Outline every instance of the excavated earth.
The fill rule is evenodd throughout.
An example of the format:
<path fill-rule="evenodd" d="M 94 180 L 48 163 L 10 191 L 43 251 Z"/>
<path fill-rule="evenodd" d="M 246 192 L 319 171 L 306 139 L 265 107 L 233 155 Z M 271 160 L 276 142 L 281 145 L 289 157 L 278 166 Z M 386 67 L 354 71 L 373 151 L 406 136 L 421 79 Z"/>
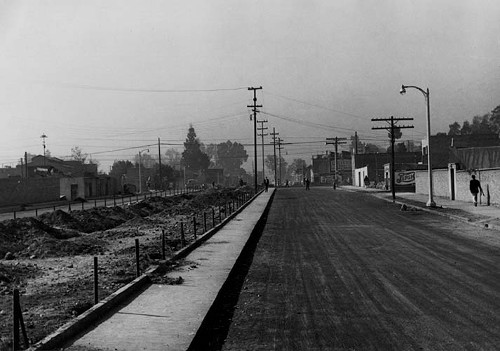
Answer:
<path fill-rule="evenodd" d="M 198 236 L 202 233 L 204 225 L 203 212 L 207 214 L 207 229 L 212 228 L 212 217 L 214 213 L 217 222 L 221 209 L 221 218 L 225 217 L 223 205 L 251 192 L 249 188 L 241 187 L 236 189 L 211 189 L 200 192 L 167 197 L 154 197 L 134 203 L 113 207 L 99 207 L 86 210 L 65 212 L 60 210 L 34 217 L 11 220 L 0 222 L 0 351 L 10 350 L 12 346 L 12 312 L 13 288 L 20 291 L 23 318 L 30 343 L 35 343 L 93 305 L 94 297 L 94 257 L 98 257 L 99 298 L 103 299 L 134 279 L 136 275 L 135 254 L 135 239 L 139 239 L 140 251 L 140 261 L 142 272 L 162 257 L 161 249 L 162 231 L 166 236 L 166 257 L 181 248 L 181 221 L 183 226 L 186 242 L 194 241 L 193 217 L 196 216 Z"/>

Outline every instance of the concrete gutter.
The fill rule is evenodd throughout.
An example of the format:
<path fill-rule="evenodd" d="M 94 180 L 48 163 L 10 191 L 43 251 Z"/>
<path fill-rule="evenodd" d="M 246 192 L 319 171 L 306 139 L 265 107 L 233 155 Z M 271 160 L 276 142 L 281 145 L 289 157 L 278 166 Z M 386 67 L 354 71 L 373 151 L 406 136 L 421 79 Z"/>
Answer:
<path fill-rule="evenodd" d="M 30 347 L 28 351 L 49 350 L 56 349 L 87 329 L 93 324 L 102 319 L 112 310 L 137 294 L 151 284 L 150 276 L 154 274 L 166 271 L 167 267 L 176 261 L 185 257 L 190 253 L 215 234 L 250 204 L 262 191 L 255 195 L 234 212 L 213 228 L 197 238 L 197 240 L 176 252 L 169 259 L 162 261 L 156 266 L 150 267 L 146 272 L 104 299 L 83 313 L 59 328 L 54 332 Z"/>
<path fill-rule="evenodd" d="M 398 205 L 405 205 L 411 208 L 416 208 L 423 211 L 430 213 L 435 214 L 452 219 L 464 222 L 472 226 L 481 228 L 488 229 L 500 230 L 500 221 L 495 218 L 487 216 L 483 219 L 475 221 L 472 221 L 471 218 L 448 213 L 439 211 L 440 207 L 442 209 L 451 208 L 453 207 L 445 207 L 441 206 L 434 208 L 423 206 L 416 205 L 412 203 L 408 203 L 404 201 L 404 198 L 397 199 L 393 201 L 392 198 L 388 198 L 387 196 L 380 196 L 386 192 L 373 190 L 372 191 L 363 189 L 358 190 L 342 187 L 341 190 L 345 191 L 366 193 L 386 201 L 387 202 L 394 203 Z"/>

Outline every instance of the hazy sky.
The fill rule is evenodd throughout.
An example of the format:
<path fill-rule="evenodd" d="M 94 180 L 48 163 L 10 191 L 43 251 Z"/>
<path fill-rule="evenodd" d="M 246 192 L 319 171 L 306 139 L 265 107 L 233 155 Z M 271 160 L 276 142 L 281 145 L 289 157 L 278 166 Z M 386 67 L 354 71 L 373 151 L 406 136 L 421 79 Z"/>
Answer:
<path fill-rule="evenodd" d="M 404 97 L 399 94 L 401 84 L 430 88 L 432 132 L 447 132 L 449 124 L 487 113 L 500 104 L 500 0 L 360 0 L 284 1 L 194 0 L 144 1 L 0 0 L 0 118 L 2 129 L 0 163 L 15 166 L 26 151 L 35 154 L 43 154 L 41 135 L 45 132 L 47 147 L 55 157 L 71 156 L 71 148 L 77 146 L 100 162 L 106 172 L 115 159 L 129 159 L 161 138 L 162 143 L 176 144 L 180 151 L 191 122 L 200 140 L 206 144 L 231 140 L 251 145 L 253 141 L 253 123 L 249 119 L 252 94 L 246 87 L 262 86 L 257 103 L 264 105 L 259 119 L 267 119 L 267 128 L 274 128 L 286 142 L 296 143 L 285 147 L 286 157 L 311 160 L 311 155 L 333 148 L 324 144 L 325 137 L 348 137 L 357 131 L 362 141 L 387 146 L 387 132 L 370 130 L 377 125 L 370 118 L 413 117 L 415 128 L 404 130 L 403 139 L 422 140 L 426 134 L 425 99 L 419 91 L 410 89 Z M 157 148 L 149 147 L 152 154 L 157 155 Z M 253 147 L 248 147 L 249 154 L 253 156 Z M 273 154 L 270 146 L 265 153 Z"/>

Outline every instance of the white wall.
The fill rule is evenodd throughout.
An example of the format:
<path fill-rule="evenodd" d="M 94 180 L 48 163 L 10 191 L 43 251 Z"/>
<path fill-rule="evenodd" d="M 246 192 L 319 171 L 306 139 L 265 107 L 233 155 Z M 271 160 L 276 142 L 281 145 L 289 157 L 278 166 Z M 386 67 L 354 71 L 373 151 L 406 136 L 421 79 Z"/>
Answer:
<path fill-rule="evenodd" d="M 353 185 L 356 186 L 360 187 L 364 187 L 364 177 L 368 174 L 368 170 L 367 166 L 364 167 L 355 169 L 354 174 L 354 180 Z"/>

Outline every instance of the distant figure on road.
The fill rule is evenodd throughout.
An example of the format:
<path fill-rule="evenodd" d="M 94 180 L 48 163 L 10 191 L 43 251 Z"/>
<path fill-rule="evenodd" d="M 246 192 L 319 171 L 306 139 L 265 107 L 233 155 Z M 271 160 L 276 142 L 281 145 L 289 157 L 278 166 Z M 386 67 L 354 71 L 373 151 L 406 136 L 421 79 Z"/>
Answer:
<path fill-rule="evenodd" d="M 310 190 L 310 180 L 308 179 L 305 180 L 306 190 Z"/>
<path fill-rule="evenodd" d="M 484 193 L 481 186 L 480 181 L 479 181 L 475 179 L 475 175 L 472 175 L 472 179 L 470 181 L 470 191 L 472 195 L 473 199 L 474 206 L 477 206 L 477 201 L 479 191 L 484 197 Z"/>
<path fill-rule="evenodd" d="M 269 184 L 269 180 L 266 176 L 265 182 L 264 180 L 265 188 L 265 192 L 268 192 Z"/>
<path fill-rule="evenodd" d="M 368 187 L 370 184 L 370 182 L 368 177 L 367 174 L 364 178 L 364 183 L 365 187 Z"/>

